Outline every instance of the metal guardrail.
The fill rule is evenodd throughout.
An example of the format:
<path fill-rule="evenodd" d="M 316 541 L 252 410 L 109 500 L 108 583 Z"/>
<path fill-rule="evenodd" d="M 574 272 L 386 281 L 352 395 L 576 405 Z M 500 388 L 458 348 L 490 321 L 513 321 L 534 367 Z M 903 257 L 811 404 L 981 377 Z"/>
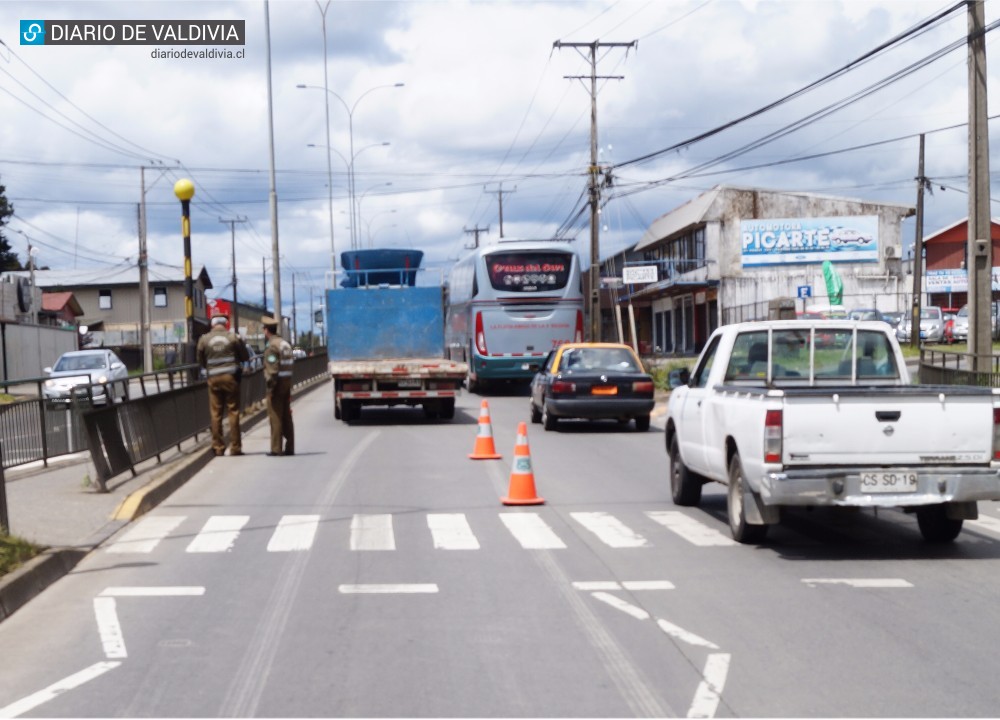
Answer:
<path fill-rule="evenodd" d="M 973 353 L 928 349 L 920 349 L 919 377 L 921 384 L 969 385 L 984 387 L 1000 387 L 1000 356 L 995 355 L 979 356 Z"/>
<path fill-rule="evenodd" d="M 118 404 L 92 410 L 83 416 L 90 450 L 100 490 L 105 491 L 109 479 L 127 470 L 136 475 L 135 466 L 155 456 L 159 462 L 161 452 L 209 429 L 210 419 L 207 382 L 201 381 L 193 385 L 179 387 Z M 296 360 L 293 366 L 293 389 L 327 375 L 326 353 Z M 240 383 L 241 403 L 244 412 L 264 402 L 266 388 L 263 370 L 244 375 Z"/>

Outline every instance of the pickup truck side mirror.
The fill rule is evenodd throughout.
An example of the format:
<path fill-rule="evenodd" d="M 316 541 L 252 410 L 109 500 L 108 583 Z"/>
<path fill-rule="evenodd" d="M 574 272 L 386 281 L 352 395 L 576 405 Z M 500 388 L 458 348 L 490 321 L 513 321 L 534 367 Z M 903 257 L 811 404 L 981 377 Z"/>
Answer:
<path fill-rule="evenodd" d="M 671 389 L 687 384 L 690 379 L 690 371 L 686 368 L 679 369 L 676 369 L 670 372 L 668 378 L 668 384 Z"/>

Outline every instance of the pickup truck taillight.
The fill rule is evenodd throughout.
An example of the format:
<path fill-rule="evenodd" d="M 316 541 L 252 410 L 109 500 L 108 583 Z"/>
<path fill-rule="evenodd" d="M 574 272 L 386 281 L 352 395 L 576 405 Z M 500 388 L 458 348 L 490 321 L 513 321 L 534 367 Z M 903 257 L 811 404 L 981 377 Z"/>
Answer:
<path fill-rule="evenodd" d="M 767 410 L 765 418 L 764 445 L 764 463 L 780 463 L 782 450 L 782 424 L 783 422 L 781 410 Z"/>
<path fill-rule="evenodd" d="M 1000 408 L 994 407 L 993 412 L 993 460 L 1000 460 Z"/>
<path fill-rule="evenodd" d="M 575 393 L 576 390 L 575 383 L 564 381 L 554 381 L 551 386 L 551 390 L 552 394 L 568 394 Z"/>
<path fill-rule="evenodd" d="M 482 355 L 486 355 L 487 351 L 482 314 L 481 312 L 477 312 L 475 322 L 475 340 L 477 351 Z"/>

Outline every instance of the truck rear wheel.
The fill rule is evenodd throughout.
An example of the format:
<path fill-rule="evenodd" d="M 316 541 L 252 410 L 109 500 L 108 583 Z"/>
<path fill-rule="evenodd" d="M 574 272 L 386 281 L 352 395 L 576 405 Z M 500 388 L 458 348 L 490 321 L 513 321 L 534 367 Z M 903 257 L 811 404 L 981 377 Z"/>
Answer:
<path fill-rule="evenodd" d="M 343 400 L 341 408 L 341 415 L 344 422 L 353 422 L 360 419 L 361 406 L 359 402 L 354 400 Z"/>
<path fill-rule="evenodd" d="M 924 539 L 932 543 L 943 543 L 952 542 L 961 532 L 963 520 L 948 518 L 945 504 L 938 504 L 916 508 L 916 512 L 919 529 Z"/>
<path fill-rule="evenodd" d="M 703 485 L 699 478 L 687 468 L 680 456 L 679 445 L 675 435 L 671 441 L 669 453 L 669 469 L 672 499 L 675 504 L 681 506 L 696 506 L 700 503 Z"/>
<path fill-rule="evenodd" d="M 727 495 L 727 505 L 729 524 L 733 538 L 738 542 L 744 544 L 751 544 L 763 541 L 767 534 L 769 525 L 752 525 L 747 522 L 744 503 L 744 485 L 745 481 L 739 456 L 737 453 L 731 460 L 729 471 L 729 485 Z"/>
<path fill-rule="evenodd" d="M 446 398 L 441 401 L 440 415 L 442 419 L 449 420 L 454 419 L 456 402 L 454 398 Z"/>

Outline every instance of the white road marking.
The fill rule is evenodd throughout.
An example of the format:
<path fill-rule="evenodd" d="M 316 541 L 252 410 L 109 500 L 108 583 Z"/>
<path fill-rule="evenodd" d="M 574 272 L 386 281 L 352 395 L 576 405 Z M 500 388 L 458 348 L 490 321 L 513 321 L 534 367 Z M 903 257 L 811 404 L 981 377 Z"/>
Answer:
<path fill-rule="evenodd" d="M 969 520 L 968 523 L 979 528 L 995 533 L 1000 534 L 1000 520 L 987 516 L 982 515 L 976 520 Z"/>
<path fill-rule="evenodd" d="M 657 590 L 668 590 L 675 589 L 675 585 L 669 581 L 622 581 L 624 589 L 632 591 Z"/>
<path fill-rule="evenodd" d="M 842 584 L 857 588 L 913 588 L 912 584 L 905 580 L 896 578 L 806 578 L 801 581 L 813 588 L 821 584 Z"/>
<path fill-rule="evenodd" d="M 439 592 L 438 586 L 433 583 L 422 584 L 416 583 L 411 584 L 343 584 L 338 587 L 339 592 L 343 594 L 408 594 L 435 593 Z"/>
<path fill-rule="evenodd" d="M 587 529 L 596 535 L 599 539 L 610 547 L 617 548 L 645 547 L 649 545 L 645 538 L 630 529 L 615 517 L 603 512 L 575 512 L 569 514 Z"/>
<path fill-rule="evenodd" d="M 567 547 L 537 513 L 506 512 L 499 514 L 500 518 L 524 549 L 563 549 Z"/>
<path fill-rule="evenodd" d="M 596 599 L 609 605 L 614 608 L 640 620 L 647 620 L 650 616 L 648 612 L 629 603 L 615 596 L 605 592 L 593 592 L 592 596 Z"/>
<path fill-rule="evenodd" d="M 719 650 L 718 646 L 711 642 L 662 619 L 658 619 L 657 623 L 661 630 L 670 636 L 694 646 L 705 647 L 710 649 Z"/>
<path fill-rule="evenodd" d="M 227 552 L 231 550 L 237 539 L 241 530 L 249 520 L 249 516 L 213 516 L 208 519 L 202 529 L 185 550 L 190 553 L 206 553 Z"/>
<path fill-rule="evenodd" d="M 656 522 L 662 525 L 696 546 L 732 546 L 737 544 L 734 540 L 716 529 L 705 524 L 678 511 L 649 511 L 645 514 Z"/>
<path fill-rule="evenodd" d="M 127 657 L 121 626 L 116 611 L 116 600 L 112 597 L 99 597 L 94 599 L 94 609 L 101 641 L 107 659 L 122 659 Z"/>
<path fill-rule="evenodd" d="M 696 691 L 695 696 L 687 714 L 687 718 L 711 718 L 715 715 L 727 677 L 731 656 L 724 653 L 713 653 L 708 656 L 703 673 L 703 679 Z"/>
<path fill-rule="evenodd" d="M 480 549 L 480 544 L 473 533 L 465 515 L 460 513 L 432 513 L 427 515 L 427 523 L 432 535 L 434 548 L 449 550 L 473 550 Z"/>
<path fill-rule="evenodd" d="M 14 718 L 28 712 L 68 691 L 72 690 L 88 682 L 121 665 L 121 661 L 102 661 L 51 685 L 40 691 L 8 705 L 0 709 L 0 718 Z"/>
<path fill-rule="evenodd" d="M 165 597 L 188 596 L 201 596 L 205 594 L 205 588 L 200 586 L 172 586 L 154 587 L 132 586 L 110 586 L 100 593 L 99 597 Z"/>
<path fill-rule="evenodd" d="M 267 546 L 267 552 L 289 552 L 309 550 L 312 546 L 317 532 L 320 520 L 320 515 L 285 515 L 280 520 Z"/>
<path fill-rule="evenodd" d="M 139 520 L 137 524 L 122 535 L 122 537 L 107 548 L 107 553 L 150 553 L 166 536 L 183 522 L 185 516 L 148 516 Z"/>
<path fill-rule="evenodd" d="M 391 514 L 356 514 L 352 517 L 350 540 L 350 549 L 356 551 L 379 551 L 396 549 Z"/>
<path fill-rule="evenodd" d="M 615 581 L 581 581 L 573 582 L 572 585 L 576 589 L 584 591 L 612 591 L 624 589 L 632 591 L 653 590 L 666 590 L 675 589 L 674 584 L 669 581 L 663 580 L 651 580 L 647 581 L 624 581 L 620 584 Z"/>

